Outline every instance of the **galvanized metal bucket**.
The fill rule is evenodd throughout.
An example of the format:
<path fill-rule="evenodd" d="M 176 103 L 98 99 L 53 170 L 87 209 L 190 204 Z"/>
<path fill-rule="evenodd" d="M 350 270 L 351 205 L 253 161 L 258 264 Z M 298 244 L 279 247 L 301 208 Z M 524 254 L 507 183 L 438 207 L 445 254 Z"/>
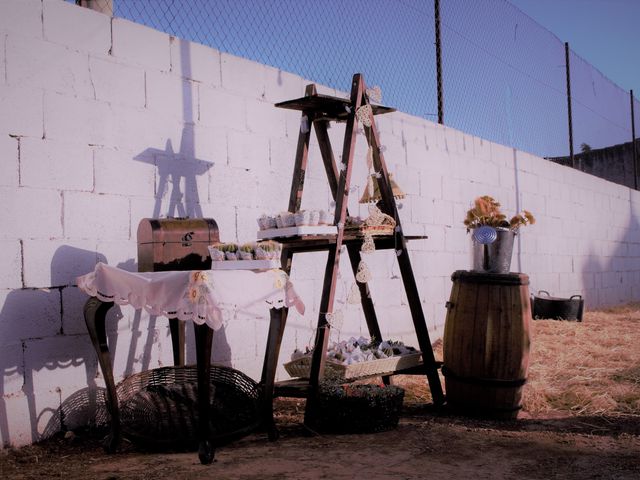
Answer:
<path fill-rule="evenodd" d="M 514 241 L 516 233 L 506 228 L 479 227 L 472 233 L 472 247 L 473 271 L 487 273 L 509 273 Z"/>

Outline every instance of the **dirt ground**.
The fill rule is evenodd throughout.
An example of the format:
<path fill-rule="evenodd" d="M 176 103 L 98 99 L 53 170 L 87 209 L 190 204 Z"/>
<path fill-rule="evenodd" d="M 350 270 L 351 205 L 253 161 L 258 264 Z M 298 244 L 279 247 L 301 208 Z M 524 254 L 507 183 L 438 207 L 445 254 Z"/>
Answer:
<path fill-rule="evenodd" d="M 116 480 L 121 479 L 296 479 L 458 479 L 640 479 L 640 344 L 637 340 L 640 326 L 640 304 L 609 311 L 586 313 L 584 322 L 533 321 L 531 360 L 528 380 L 524 392 L 524 407 L 517 420 L 501 421 L 468 418 L 433 408 L 425 379 L 421 377 L 395 376 L 394 382 L 405 388 L 405 398 L 398 428 L 383 433 L 346 435 L 318 435 L 303 427 L 305 400 L 277 399 L 274 406 L 280 437 L 276 442 L 269 442 L 265 432 L 257 432 L 217 449 L 214 464 L 202 466 L 196 453 L 146 453 L 126 442 L 116 454 L 105 454 L 100 442 L 106 432 L 97 430 L 60 434 L 36 445 L 0 451 L 0 479 L 33 479 L 48 478 Z M 436 358 L 441 358 L 441 345 L 436 350 Z"/>
<path fill-rule="evenodd" d="M 391 431 L 373 434 L 345 435 L 314 435 L 306 431 L 301 424 L 304 401 L 284 399 L 277 402 L 280 439 L 270 443 L 264 433 L 256 433 L 217 449 L 215 463 L 206 466 L 200 465 L 196 453 L 143 453 L 125 444 L 121 451 L 111 455 L 104 453 L 100 444 L 101 432 L 87 432 L 53 438 L 41 444 L 0 452 L 0 478 L 15 479 L 53 478 L 106 480 L 175 478 L 192 479 L 347 479 L 358 478 L 381 479 L 441 479 L 445 478 L 484 479 L 520 478 L 525 479 L 640 479 L 640 416 L 568 416 L 558 413 L 540 418 L 532 418 L 524 412 L 517 421 L 492 421 L 453 416 L 444 411 L 436 412 L 423 404 L 405 403 L 399 427 Z"/>

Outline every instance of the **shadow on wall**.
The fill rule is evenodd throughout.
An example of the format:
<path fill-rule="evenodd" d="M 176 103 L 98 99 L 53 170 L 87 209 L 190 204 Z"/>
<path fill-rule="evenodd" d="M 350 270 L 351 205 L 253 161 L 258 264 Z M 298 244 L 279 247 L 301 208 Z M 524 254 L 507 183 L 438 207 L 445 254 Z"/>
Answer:
<path fill-rule="evenodd" d="M 640 227 L 638 206 L 632 201 L 633 191 L 630 191 L 629 206 L 629 223 L 622 237 L 615 240 L 618 245 L 610 256 L 604 256 L 601 252 L 591 251 L 583 265 L 583 273 L 582 277 L 584 291 L 585 307 L 589 308 L 618 305 L 629 302 L 630 297 L 636 301 L 640 300 L 640 275 L 634 266 L 640 257 Z"/>
<path fill-rule="evenodd" d="M 182 119 L 183 123 L 179 151 L 175 151 L 171 139 L 166 140 L 164 150 L 149 147 L 134 157 L 134 160 L 155 165 L 157 169 L 157 176 L 154 208 L 150 218 L 174 217 L 204 218 L 198 186 L 198 177 L 205 175 L 214 166 L 214 162 L 197 158 L 195 148 L 195 123 L 193 82 L 186 80 L 182 82 Z M 231 360 L 231 350 L 226 338 L 224 325 L 220 330 L 216 331 L 213 338 L 212 355 L 213 361 L 230 366 Z M 179 42 L 181 78 L 192 79 L 191 52 L 191 43 L 180 39 L 174 39 Z M 186 363 L 195 363 L 195 341 L 191 326 L 188 326 L 186 336 Z M 143 369 L 149 368 L 149 357 L 153 342 L 153 338 L 147 334 L 142 365 Z M 132 327 L 134 339 L 143 334 L 140 330 L 140 321 L 141 311 L 136 311 Z M 129 369 L 136 351 L 134 341 L 131 343 L 127 366 Z M 155 331 L 156 317 L 150 317 L 148 331 Z M 128 369 L 124 374 L 128 375 L 134 372 Z"/>
<path fill-rule="evenodd" d="M 93 350 L 82 321 L 81 301 L 72 287 L 77 276 L 91 271 L 97 261 L 107 262 L 105 257 L 98 253 L 69 246 L 62 246 L 55 251 L 50 267 L 52 288 L 34 288 L 14 290 L 8 295 L 0 313 L 0 337 L 3 343 L 4 354 L 0 356 L 0 371 L 3 377 L 0 383 L 0 434 L 6 446 L 12 439 L 12 421 L 28 422 L 32 441 L 37 441 L 50 430 L 50 425 L 56 425 L 58 431 L 77 424 L 86 424 L 89 419 L 95 417 L 96 408 L 102 401 L 102 395 L 98 393 L 96 386 L 97 359 Z M 81 385 L 88 385 L 82 397 L 82 405 L 69 415 L 62 415 L 64 399 Z M 84 378 L 73 378 L 84 366 Z M 28 413 L 27 418 L 23 413 L 25 400 Z M 57 409 L 49 406 L 57 402 L 61 406 Z M 119 309 L 111 314 L 118 317 Z M 47 426 L 42 430 L 45 421 Z"/>
<path fill-rule="evenodd" d="M 174 152 L 171 140 L 167 139 L 165 150 L 149 148 L 133 158 L 138 161 L 153 164 L 157 167 L 157 182 L 156 201 L 151 218 L 168 217 L 180 217 L 203 218 L 196 178 L 207 173 L 214 163 L 195 158 L 193 142 L 193 126 L 186 124 L 183 128 L 180 149 L 179 153 Z M 168 196 L 168 207 L 166 211 L 162 211 L 163 200 Z"/>
<path fill-rule="evenodd" d="M 96 382 L 99 373 L 96 354 L 89 339 L 83 317 L 83 307 L 88 297 L 75 287 L 75 278 L 93 270 L 97 262 L 108 262 L 101 253 L 63 245 L 55 253 L 51 261 L 51 286 L 46 288 L 22 288 L 10 292 L 0 312 L 0 374 L 0 437 L 5 444 L 15 443 L 28 422 L 32 443 L 58 431 L 102 422 L 104 397 Z M 198 177 L 206 174 L 214 163 L 195 158 L 195 143 L 192 83 L 183 81 L 183 125 L 180 149 L 177 153 L 169 139 L 164 150 L 148 148 L 134 159 L 156 165 L 158 178 L 153 217 L 189 216 L 197 218 L 203 216 L 198 189 Z M 168 345 L 169 329 L 162 330 L 162 322 L 169 323 L 163 318 L 158 331 L 157 318 L 145 316 L 139 311 L 133 313 L 131 339 L 128 345 L 118 345 L 117 321 L 122 318 L 122 311 L 116 306 L 109 311 L 107 319 L 107 334 L 112 357 L 121 349 L 127 349 L 123 374 L 128 375 L 139 369 L 149 369 L 152 365 L 152 348 L 159 343 L 158 332 L 166 331 L 166 339 L 159 340 Z M 214 334 L 213 360 L 227 365 L 231 363 L 231 351 L 223 328 Z M 188 42 L 181 42 L 182 78 L 190 78 L 190 55 Z M 195 342 L 188 326 L 187 341 L 187 363 L 195 363 Z M 131 271 L 137 271 L 137 261 L 130 259 L 116 266 Z"/>

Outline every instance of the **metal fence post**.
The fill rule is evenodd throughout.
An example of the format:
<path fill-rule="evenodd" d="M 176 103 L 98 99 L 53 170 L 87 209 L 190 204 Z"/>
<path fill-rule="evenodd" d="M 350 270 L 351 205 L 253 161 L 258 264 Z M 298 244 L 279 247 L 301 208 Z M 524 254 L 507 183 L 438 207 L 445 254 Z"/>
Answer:
<path fill-rule="evenodd" d="M 632 139 L 633 162 L 634 182 L 634 189 L 638 190 L 638 156 L 636 140 L 635 129 L 634 101 L 633 90 L 630 90 L 631 121 Z"/>
<path fill-rule="evenodd" d="M 570 77 L 570 66 L 569 43 L 565 41 L 565 53 L 566 75 L 567 96 L 568 114 L 569 141 L 570 155 L 570 159 L 572 168 L 575 168 L 575 163 L 573 141 L 572 116 L 571 86 Z"/>
<path fill-rule="evenodd" d="M 441 43 L 440 20 L 440 0 L 435 0 L 434 3 L 435 31 L 436 61 L 437 85 L 437 97 L 438 119 L 439 124 L 444 124 L 443 99 L 442 65 Z"/>

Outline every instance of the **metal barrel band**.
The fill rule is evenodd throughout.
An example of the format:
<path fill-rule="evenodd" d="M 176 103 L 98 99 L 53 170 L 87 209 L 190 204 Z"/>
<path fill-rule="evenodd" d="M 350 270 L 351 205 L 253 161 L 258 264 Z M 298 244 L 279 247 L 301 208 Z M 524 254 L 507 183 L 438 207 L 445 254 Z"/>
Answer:
<path fill-rule="evenodd" d="M 528 275 L 515 273 L 487 273 L 470 271 L 458 270 L 451 275 L 451 280 L 455 282 L 471 284 L 498 285 L 529 285 L 529 279 Z"/>
<path fill-rule="evenodd" d="M 526 378 L 509 380 L 496 379 L 462 376 L 458 375 L 445 366 L 443 364 L 441 371 L 444 376 L 458 381 L 462 383 L 479 385 L 490 386 L 501 388 L 514 388 L 523 386 L 527 380 Z"/>

